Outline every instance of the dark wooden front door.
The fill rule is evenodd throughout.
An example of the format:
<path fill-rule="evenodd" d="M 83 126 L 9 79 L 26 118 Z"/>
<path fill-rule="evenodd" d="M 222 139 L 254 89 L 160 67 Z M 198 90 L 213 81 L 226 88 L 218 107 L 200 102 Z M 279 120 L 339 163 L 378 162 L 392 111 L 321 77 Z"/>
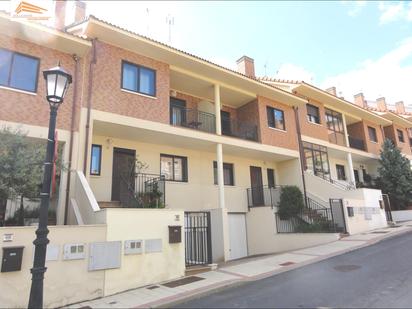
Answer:
<path fill-rule="evenodd" d="M 258 167 L 250 166 L 251 187 L 252 193 L 252 198 L 253 206 L 263 206 L 264 204 L 263 184 L 262 177 L 262 171 L 260 167 Z"/>
<path fill-rule="evenodd" d="M 112 183 L 112 201 L 121 201 L 121 193 L 126 192 L 128 185 L 132 186 L 134 188 L 135 161 L 136 155 L 134 150 L 119 148 L 114 148 L 113 155 Z"/>

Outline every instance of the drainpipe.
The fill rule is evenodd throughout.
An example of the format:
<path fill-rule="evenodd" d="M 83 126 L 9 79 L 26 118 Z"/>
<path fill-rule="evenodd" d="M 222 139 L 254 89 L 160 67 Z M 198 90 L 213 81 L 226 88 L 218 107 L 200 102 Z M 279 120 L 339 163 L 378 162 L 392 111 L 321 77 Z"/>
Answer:
<path fill-rule="evenodd" d="M 73 59 L 75 63 L 74 77 L 73 92 L 72 109 L 71 114 L 71 128 L 70 135 L 69 150 L 68 167 L 68 171 L 66 189 L 65 207 L 64 214 L 64 225 L 67 225 L 68 210 L 69 200 L 70 185 L 71 177 L 72 157 L 73 147 L 73 139 L 75 128 L 76 110 L 76 106 L 78 90 L 78 75 L 79 59 L 77 55 L 72 55 Z"/>
<path fill-rule="evenodd" d="M 298 113 L 298 107 L 293 107 L 295 117 L 295 121 L 297 134 L 299 151 L 300 160 L 301 174 L 303 189 L 305 204 L 307 208 L 307 198 L 306 183 L 304 173 L 304 156 L 302 142 L 300 124 Z"/>
<path fill-rule="evenodd" d="M 92 99 L 93 77 L 93 68 L 95 63 L 96 65 L 96 40 L 98 39 L 93 39 L 92 42 L 92 58 L 90 62 L 89 69 L 88 81 L 87 110 L 86 134 L 85 144 L 84 155 L 83 173 L 86 177 L 87 165 L 88 148 L 89 142 L 89 132 L 90 128 L 91 110 Z"/>

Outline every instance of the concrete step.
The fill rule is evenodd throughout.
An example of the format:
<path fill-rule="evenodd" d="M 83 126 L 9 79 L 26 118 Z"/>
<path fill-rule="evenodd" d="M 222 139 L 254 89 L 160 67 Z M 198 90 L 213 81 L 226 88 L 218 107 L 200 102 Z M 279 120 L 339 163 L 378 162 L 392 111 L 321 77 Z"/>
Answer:
<path fill-rule="evenodd" d="M 100 208 L 104 209 L 105 208 L 120 208 L 121 206 L 120 201 L 102 201 L 98 202 Z"/>
<path fill-rule="evenodd" d="M 185 271 L 185 276 L 190 276 L 214 270 L 218 269 L 217 268 L 217 264 L 210 264 L 206 265 L 199 265 L 187 267 Z"/>

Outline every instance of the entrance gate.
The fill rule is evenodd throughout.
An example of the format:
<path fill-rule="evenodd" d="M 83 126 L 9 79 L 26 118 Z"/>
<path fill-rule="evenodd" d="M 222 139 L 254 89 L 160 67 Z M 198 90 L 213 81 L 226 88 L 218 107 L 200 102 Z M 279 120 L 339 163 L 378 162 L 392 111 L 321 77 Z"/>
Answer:
<path fill-rule="evenodd" d="M 211 234 L 210 225 L 210 212 L 185 212 L 185 254 L 186 266 L 204 265 L 212 263 Z"/>

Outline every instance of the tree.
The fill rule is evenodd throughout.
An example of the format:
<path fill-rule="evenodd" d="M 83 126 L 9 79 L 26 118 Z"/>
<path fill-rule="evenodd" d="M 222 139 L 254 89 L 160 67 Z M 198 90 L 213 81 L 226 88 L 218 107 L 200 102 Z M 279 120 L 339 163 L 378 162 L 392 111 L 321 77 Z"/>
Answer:
<path fill-rule="evenodd" d="M 302 193 L 300 189 L 296 186 L 283 186 L 281 190 L 278 213 L 281 219 L 287 219 L 295 217 L 303 210 L 304 206 L 304 201 Z"/>
<path fill-rule="evenodd" d="M 3 201 L 12 198 L 20 197 L 19 225 L 24 225 L 24 198 L 34 199 L 39 197 L 40 187 L 42 180 L 43 161 L 45 148 L 27 137 L 27 136 L 18 130 L 14 131 L 7 128 L 0 129 L 0 197 Z"/>
<path fill-rule="evenodd" d="M 377 183 L 382 192 L 388 194 L 392 205 L 399 209 L 406 209 L 412 201 L 412 174 L 410 162 L 407 158 L 403 156 L 398 148 L 393 144 L 391 140 L 387 139 L 383 143 L 380 155 L 378 171 L 379 176 L 377 180 Z"/>

